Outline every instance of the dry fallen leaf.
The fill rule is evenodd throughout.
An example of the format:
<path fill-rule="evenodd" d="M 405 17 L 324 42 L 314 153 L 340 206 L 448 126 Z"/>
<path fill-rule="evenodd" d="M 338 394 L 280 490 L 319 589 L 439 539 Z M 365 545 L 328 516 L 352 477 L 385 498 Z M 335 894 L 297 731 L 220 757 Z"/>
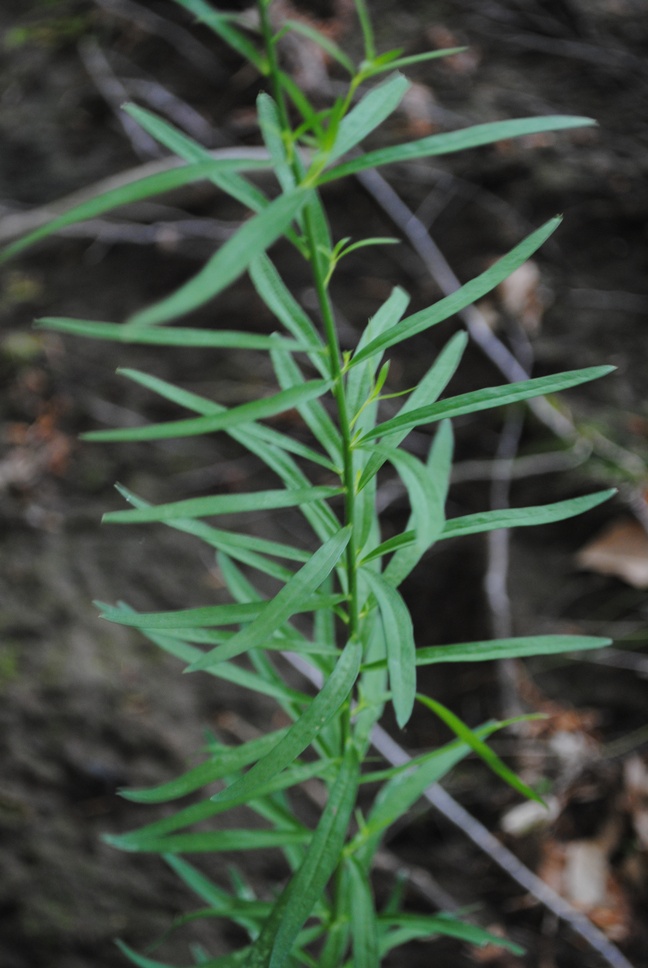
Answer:
<path fill-rule="evenodd" d="M 639 522 L 631 519 L 624 519 L 613 522 L 588 544 L 577 553 L 576 560 L 579 567 L 602 574 L 615 576 L 635 588 L 644 589 L 648 588 L 648 535 Z"/>

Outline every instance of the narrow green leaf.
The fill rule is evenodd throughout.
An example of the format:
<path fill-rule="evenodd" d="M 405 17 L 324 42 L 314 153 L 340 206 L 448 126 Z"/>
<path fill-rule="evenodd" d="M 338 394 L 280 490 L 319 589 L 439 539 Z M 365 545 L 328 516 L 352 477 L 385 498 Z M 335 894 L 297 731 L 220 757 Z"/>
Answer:
<path fill-rule="evenodd" d="M 207 434 L 228 429 L 235 426 L 277 415 L 322 395 L 331 384 L 322 380 L 303 381 L 301 386 L 288 388 L 273 395 L 252 401 L 223 411 L 217 414 L 142 426 L 89 432 L 83 435 L 87 441 L 135 441 L 169 439 Z M 132 375 L 135 371 L 125 369 L 117 371 L 126 376 Z"/>
<path fill-rule="evenodd" d="M 311 347 L 304 342 L 289 339 L 275 334 L 268 336 L 253 333 L 225 330 L 215 330 L 167 327 L 163 329 L 145 329 L 126 324 L 56 317 L 45 317 L 35 321 L 36 327 L 97 339 L 130 344 L 207 348 L 228 348 L 267 351 L 276 347 L 294 351 L 311 352 Z"/>
<path fill-rule="evenodd" d="M 467 335 L 460 331 L 446 345 L 430 368 L 402 406 L 397 416 L 401 417 L 425 405 L 430 405 L 437 400 L 454 374 L 460 362 L 467 343 Z M 384 464 L 386 458 L 372 449 L 371 454 L 359 481 L 358 489 L 362 490 Z M 391 448 L 397 448 L 410 431 L 401 429 L 389 435 L 387 442 Z"/>
<path fill-rule="evenodd" d="M 361 444 L 398 430 L 412 429 L 417 426 L 446 418 L 469 414 L 542 395 L 558 392 L 607 375 L 615 369 L 610 366 L 598 366 L 542 377 L 505 385 L 487 388 L 443 400 L 429 406 L 420 408 L 398 416 L 385 422 L 366 434 L 361 440 Z"/>
<path fill-rule="evenodd" d="M 337 159 L 357 145 L 373 131 L 382 124 L 385 119 L 395 111 L 410 85 L 403 75 L 396 74 L 368 92 L 341 122 L 329 158 L 330 162 Z"/>
<path fill-rule="evenodd" d="M 369 553 L 362 558 L 359 563 L 361 566 L 395 551 L 403 547 L 408 547 L 415 543 L 416 539 L 416 531 L 410 530 L 394 536 L 383 542 Z"/>
<path fill-rule="evenodd" d="M 253 798 L 256 790 L 270 776 L 274 776 L 293 762 L 313 741 L 346 701 L 356 680 L 360 666 L 362 645 L 352 638 L 346 645 L 333 671 L 309 706 L 289 730 L 287 734 L 273 750 L 255 764 L 247 773 L 218 795 L 216 799 L 226 801 L 235 798 Z"/>
<path fill-rule="evenodd" d="M 211 626 L 223 626 L 251 622 L 260 615 L 263 609 L 263 602 L 215 605 L 172 611 L 149 613 L 126 611 L 118 605 L 114 607 L 99 602 L 95 602 L 101 613 L 101 617 L 114 623 L 130 627 L 161 630 L 174 629 L 186 630 Z"/>
<path fill-rule="evenodd" d="M 308 843 L 312 835 L 310 830 L 267 830 L 229 829 L 227 830 L 177 834 L 159 838 L 143 838 L 137 841 L 129 839 L 129 835 L 104 835 L 103 839 L 110 845 L 122 850 L 152 853 L 189 853 L 243 851 L 279 847 L 287 845 Z"/>
<path fill-rule="evenodd" d="M 284 192 L 292 191 L 295 187 L 295 176 L 286 152 L 286 143 L 279 113 L 276 103 L 266 92 L 262 92 L 257 99 L 257 116 L 263 139 L 272 161 L 274 172 Z"/>
<path fill-rule="evenodd" d="M 241 968 L 249 956 L 251 948 L 247 947 L 235 953 L 200 962 L 200 968 Z M 123 942 L 118 939 L 116 943 L 122 953 L 138 968 L 177 968 L 169 965 L 139 954 Z M 191 968 L 195 968 L 194 964 Z"/>
<path fill-rule="evenodd" d="M 389 331 L 363 348 L 352 360 L 352 366 L 380 350 L 383 350 L 425 330 L 449 318 L 478 300 L 494 289 L 534 254 L 559 226 L 561 218 L 554 218 L 545 223 L 484 272 L 439 301 L 407 318 L 395 328 Z"/>
<path fill-rule="evenodd" d="M 316 327 L 285 285 L 267 254 L 263 253 L 255 257 L 251 262 L 249 268 L 250 277 L 257 292 L 266 305 L 298 342 L 308 347 L 313 362 L 325 377 L 330 376 L 324 357 L 326 348 Z"/>
<path fill-rule="evenodd" d="M 374 67 L 366 68 L 362 71 L 371 77 L 389 70 L 399 70 L 416 64 L 443 57 L 448 57 L 465 52 L 469 48 L 463 47 L 457 47 L 444 49 L 429 51 L 416 55 L 401 57 L 397 56 L 392 60 L 385 64 L 378 64 Z"/>
<path fill-rule="evenodd" d="M 343 492 L 340 488 L 322 487 L 312 487 L 292 490 L 275 490 L 201 497 L 131 510 L 109 512 L 103 516 L 103 522 L 118 524 L 135 524 L 151 522 L 170 522 L 184 517 L 193 518 L 224 514 L 269 510 L 279 508 L 292 507 L 333 497 Z"/>
<path fill-rule="evenodd" d="M 255 257 L 270 247 L 286 230 L 308 199 L 308 192 L 298 187 L 294 192 L 281 195 L 267 206 L 263 211 L 246 221 L 232 238 L 228 239 L 208 261 L 200 271 L 171 295 L 132 316 L 128 323 L 134 326 L 148 326 L 160 324 L 187 314 L 197 309 L 221 292 L 244 272 Z"/>
<path fill-rule="evenodd" d="M 266 73 L 265 58 L 243 32 L 234 25 L 235 14 L 219 12 L 203 0 L 175 0 L 178 4 L 194 15 L 199 22 L 203 23 L 216 33 L 219 37 L 246 60 L 253 64 L 262 74 Z"/>
<path fill-rule="evenodd" d="M 464 742 L 454 741 L 442 747 L 420 757 L 405 767 L 397 769 L 392 779 L 381 788 L 369 813 L 365 827 L 358 833 L 356 841 L 360 843 L 374 839 L 374 846 L 377 846 L 377 838 L 384 830 L 404 815 L 407 811 L 423 794 L 427 788 L 440 780 L 459 762 L 470 752 L 470 747 Z M 496 729 L 496 725 L 489 725 L 476 731 L 479 736 L 488 735 Z"/>
<path fill-rule="evenodd" d="M 407 476 L 412 471 L 403 472 L 405 466 L 401 458 L 399 470 L 408 488 L 412 511 L 406 529 L 415 528 L 416 540 L 411 546 L 398 549 L 385 569 L 385 581 L 397 588 L 418 563 L 422 556 L 442 534 L 445 520 L 445 505 L 451 475 L 454 440 L 450 421 L 442 421 L 433 441 L 423 476 L 418 469 L 418 464 L 412 464 L 412 470 L 418 473 L 420 479 L 410 483 Z M 417 490 L 421 492 L 421 503 L 417 503 Z"/>
<path fill-rule="evenodd" d="M 342 463 L 342 446 L 340 433 L 322 405 L 314 397 L 309 400 L 306 396 L 303 401 L 297 401 L 296 406 L 300 415 L 319 443 L 327 452 L 331 458 L 339 467 Z M 271 353 L 273 365 L 280 386 L 288 393 L 290 388 L 296 391 L 306 384 L 302 371 L 290 354 L 280 353 Z M 331 385 L 331 381 L 321 381 L 327 388 Z"/>
<path fill-rule="evenodd" d="M 346 859 L 346 865 L 350 881 L 351 925 L 353 944 L 353 968 L 379 968 L 380 960 L 378 941 L 378 925 L 372 890 L 366 872 L 355 856 L 352 855 Z"/>
<path fill-rule="evenodd" d="M 464 129 L 431 136 L 416 141 L 372 151 L 335 167 L 322 174 L 317 181 L 322 184 L 371 168 L 467 150 L 506 139 L 546 132 L 577 128 L 597 124 L 591 119 L 582 117 L 560 116 L 547 116 L 507 120 L 472 126 Z"/>
<path fill-rule="evenodd" d="M 254 648 L 263 647 L 272 634 L 278 629 L 293 615 L 308 606 L 310 596 L 323 582 L 335 566 L 349 541 L 351 531 L 347 526 L 330 538 L 270 601 L 264 604 L 261 613 L 245 628 L 238 633 L 224 646 L 220 646 L 205 655 L 197 662 L 190 666 L 188 671 L 196 671 L 208 668 L 216 661 L 221 661 L 216 655 L 230 658 Z"/>
<path fill-rule="evenodd" d="M 481 512 L 446 521 L 441 537 L 445 538 L 463 536 L 503 528 L 543 525 L 567 519 L 587 511 L 610 499 L 616 492 L 615 487 L 591 494 L 546 505 Z"/>
<path fill-rule="evenodd" d="M 209 179 L 211 175 L 219 171 L 226 173 L 244 169 L 267 168 L 267 162 L 242 159 L 225 159 L 219 160 L 208 156 L 207 160 L 198 161 L 192 164 L 177 166 L 127 183 L 103 193 L 75 206 L 7 247 L 0 254 L 0 264 L 4 263 L 25 249 L 64 228 L 102 215 L 117 208 L 174 190 L 185 185 Z"/>
<path fill-rule="evenodd" d="M 293 707 L 305 705 L 311 701 L 311 697 L 288 686 L 278 677 L 262 676 L 255 672 L 229 662 L 223 662 L 207 671 L 209 675 L 222 679 L 244 689 L 271 697 L 281 704 Z M 188 664 L 198 659 L 202 654 L 199 649 L 175 637 L 173 631 L 169 634 L 158 633 L 149 629 L 143 629 L 142 634 L 164 651 Z M 134 610 L 121 602 L 118 607 L 125 614 L 132 614 Z"/>
<path fill-rule="evenodd" d="M 525 950 L 518 945 L 488 931 L 476 925 L 467 923 L 452 915 L 444 913 L 429 915 L 398 913 L 378 916 L 379 928 L 394 927 L 399 930 L 389 932 L 383 935 L 384 940 L 380 953 L 385 954 L 394 948 L 416 939 L 438 935 L 449 936 L 481 947 L 491 944 L 503 947 L 517 955 L 525 955 Z"/>
<path fill-rule="evenodd" d="M 612 639 L 588 636 L 556 634 L 471 642 L 427 647 L 418 649 L 416 660 L 419 666 L 441 663 L 474 662 L 569 653 L 584 650 L 592 650 L 608 646 L 612 643 Z"/>
<path fill-rule="evenodd" d="M 153 788 L 138 790 L 125 789 L 120 791 L 121 796 L 134 802 L 149 803 L 165 802 L 185 796 L 207 784 L 237 771 L 257 760 L 276 745 L 286 732 L 285 728 L 246 742 L 236 747 L 224 750 L 212 758 L 191 769 L 179 777 Z"/>
<path fill-rule="evenodd" d="M 480 737 L 449 709 L 437 701 L 418 693 L 416 698 L 433 712 L 467 745 L 481 758 L 492 771 L 512 787 L 526 797 L 544 805 L 542 798 L 507 766 Z"/>
<path fill-rule="evenodd" d="M 387 651 L 387 664 L 393 705 L 398 724 L 402 729 L 409 720 L 413 707 L 416 688 L 416 649 L 411 616 L 400 594 L 378 574 L 363 568 L 361 575 L 375 597 L 381 614 Z"/>
<path fill-rule="evenodd" d="M 166 120 L 145 109 L 133 104 L 125 104 L 123 110 L 128 114 L 150 135 L 174 154 L 189 162 L 198 162 L 213 159 L 210 151 Z M 262 191 L 234 170 L 224 170 L 216 169 L 210 175 L 210 181 L 218 188 L 255 212 L 260 211 L 268 205 L 269 201 Z M 258 161 L 259 166 L 271 167 L 271 160 Z"/>
<path fill-rule="evenodd" d="M 307 22 L 288 18 L 284 23 L 284 29 L 288 28 L 292 31 L 300 34 L 322 48 L 331 58 L 335 60 L 352 76 L 355 74 L 355 68 L 353 62 L 340 47 L 327 36 L 310 26 Z"/>
<path fill-rule="evenodd" d="M 300 930 L 323 893 L 328 882 L 339 862 L 355 802 L 359 772 L 357 753 L 352 745 L 348 743 L 338 775 L 330 791 L 327 803 L 314 834 L 302 865 L 284 890 L 253 949 L 253 954 L 249 962 L 249 968 L 286 968 Z"/>

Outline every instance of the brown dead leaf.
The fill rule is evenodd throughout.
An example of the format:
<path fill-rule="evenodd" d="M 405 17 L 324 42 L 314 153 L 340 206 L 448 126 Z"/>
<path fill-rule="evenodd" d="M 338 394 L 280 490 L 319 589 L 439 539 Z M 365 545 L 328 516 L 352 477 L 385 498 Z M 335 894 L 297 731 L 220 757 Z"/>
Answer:
<path fill-rule="evenodd" d="M 540 330 L 544 313 L 547 303 L 547 292 L 543 290 L 540 270 L 538 266 L 533 260 L 529 260 L 518 268 L 496 288 L 502 307 L 508 315 L 515 319 L 530 336 L 536 336 Z"/>
<path fill-rule="evenodd" d="M 576 562 L 579 567 L 602 574 L 616 577 L 638 589 L 648 589 L 648 535 L 639 522 L 632 519 L 621 519 L 613 522 L 576 554 Z"/>

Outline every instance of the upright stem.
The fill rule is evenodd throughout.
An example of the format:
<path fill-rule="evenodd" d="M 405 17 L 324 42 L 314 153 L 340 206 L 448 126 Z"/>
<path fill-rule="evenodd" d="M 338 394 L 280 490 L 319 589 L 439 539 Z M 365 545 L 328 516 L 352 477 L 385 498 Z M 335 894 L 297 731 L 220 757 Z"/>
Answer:
<path fill-rule="evenodd" d="M 355 479 L 353 462 L 351 425 L 347 405 L 340 348 L 333 310 L 327 287 L 327 276 L 328 266 L 324 265 L 322 252 L 318 251 L 317 234 L 313 219 L 313 207 L 320 204 L 316 192 L 313 188 L 313 201 L 308 203 L 304 210 L 304 227 L 312 273 L 329 353 L 330 368 L 333 385 L 332 391 L 336 402 L 339 427 L 342 439 L 343 465 L 342 475 L 345 493 L 344 525 L 351 525 L 351 537 L 346 549 L 346 563 L 349 603 L 349 636 L 359 635 L 359 605 L 357 575 L 357 552 L 353 525 L 355 521 Z M 290 130 L 290 121 L 280 77 L 280 73 L 269 15 L 269 0 L 259 0 L 259 8 L 261 27 L 268 59 L 270 79 L 282 126 L 285 132 Z M 293 167 L 296 177 L 299 181 L 303 177 L 298 158 L 294 156 Z"/>

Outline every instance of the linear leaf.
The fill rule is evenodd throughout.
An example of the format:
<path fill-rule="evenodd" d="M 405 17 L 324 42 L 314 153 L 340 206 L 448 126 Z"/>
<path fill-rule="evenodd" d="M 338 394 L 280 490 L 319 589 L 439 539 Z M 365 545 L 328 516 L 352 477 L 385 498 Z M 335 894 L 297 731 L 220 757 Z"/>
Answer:
<path fill-rule="evenodd" d="M 247 947 L 229 955 L 222 956 L 212 959 L 200 962 L 200 968 L 242 968 L 252 948 Z M 163 963 L 139 954 L 118 938 L 115 943 L 123 954 L 138 968 L 176 968 L 167 963 Z"/>
<path fill-rule="evenodd" d="M 300 21 L 292 19 L 287 19 L 284 23 L 284 29 L 289 27 L 291 31 L 300 34 L 319 46 L 333 59 L 337 61 L 352 77 L 355 73 L 355 69 L 354 64 L 341 48 L 327 36 L 312 27 L 305 21 Z"/>
<path fill-rule="evenodd" d="M 268 336 L 258 334 L 227 330 L 214 330 L 185 328 L 145 329 L 127 324 L 57 317 L 44 317 L 35 321 L 35 326 L 89 338 L 131 344 L 207 348 L 230 348 L 266 351 L 279 347 L 293 351 L 310 351 L 310 345 L 275 334 Z"/>
<path fill-rule="evenodd" d="M 314 397 L 297 403 L 296 406 L 302 418 L 320 444 L 339 466 L 342 461 L 342 454 L 341 435 L 322 405 Z M 284 353 L 271 353 L 272 362 L 279 384 L 287 393 L 290 387 L 296 390 L 305 385 L 304 377 L 299 367 L 290 354 Z M 327 389 L 331 385 L 331 381 L 321 381 Z"/>
<path fill-rule="evenodd" d="M 253 954 L 249 962 L 249 968 L 283 968 L 288 964 L 295 941 L 301 928 L 322 894 L 339 861 L 355 802 L 359 769 L 357 754 L 352 744 L 348 744 L 337 778 L 330 791 L 327 803 L 314 834 L 302 865 L 284 890 L 253 949 Z"/>
<path fill-rule="evenodd" d="M 101 613 L 101 617 L 111 622 L 129 627 L 160 630 L 201 628 L 211 626 L 223 626 L 253 621 L 262 612 L 263 603 L 259 602 L 216 605 L 171 611 L 149 613 L 130 611 L 126 611 L 118 605 L 114 607 L 99 602 L 95 602 Z"/>
<path fill-rule="evenodd" d="M 481 512 L 446 521 L 441 538 L 456 537 L 504 528 L 541 525 L 561 521 L 585 512 L 608 500 L 616 493 L 616 489 L 613 488 L 591 494 L 546 505 Z"/>
<path fill-rule="evenodd" d="M 363 348 L 353 359 L 351 366 L 361 361 L 379 350 L 383 350 L 427 329 L 449 318 L 480 299 L 502 282 L 534 254 L 559 226 L 561 218 L 553 218 L 532 233 L 484 272 L 462 286 L 457 290 L 428 307 L 407 318 L 394 329 L 386 333 Z"/>
<path fill-rule="evenodd" d="M 257 293 L 277 318 L 299 342 L 307 346 L 312 353 L 313 361 L 323 375 L 328 376 L 328 371 L 321 355 L 326 352 L 326 348 L 317 330 L 308 316 L 285 285 L 267 254 L 263 253 L 252 260 L 249 267 L 249 274 Z"/>
<path fill-rule="evenodd" d="M 152 112 L 133 104 L 125 104 L 123 108 L 145 131 L 174 154 L 191 163 L 210 160 L 212 156 L 209 150 L 167 121 Z M 260 211 L 269 204 L 269 200 L 260 189 L 239 174 L 237 170 L 224 170 L 216 169 L 210 175 L 209 180 L 218 188 L 255 212 Z M 271 167 L 270 159 L 257 162 L 260 166 Z"/>
<path fill-rule="evenodd" d="M 512 787 L 526 797 L 544 805 L 542 798 L 530 787 L 519 778 L 475 732 L 450 710 L 442 704 L 431 698 L 417 693 L 417 699 L 429 708 L 433 712 L 464 742 L 481 758 L 492 771 Z"/>
<path fill-rule="evenodd" d="M 104 835 L 104 840 L 112 846 L 128 851 L 156 853 L 187 853 L 243 851 L 306 843 L 310 841 L 311 831 L 305 830 L 263 830 L 229 829 L 221 831 L 209 831 L 193 833 L 177 834 L 159 838 L 143 838 L 137 841 L 128 839 L 129 835 Z"/>
<path fill-rule="evenodd" d="M 381 125 L 386 118 L 395 111 L 408 89 L 411 85 L 403 75 L 396 74 L 369 91 L 340 123 L 332 149 L 329 156 L 330 161 L 336 160 L 357 145 L 374 130 Z"/>
<path fill-rule="evenodd" d="M 286 142 L 283 136 L 281 121 L 276 103 L 266 92 L 261 92 L 257 98 L 257 116 L 263 140 L 271 158 L 274 172 L 284 192 L 292 191 L 295 187 L 295 176 L 286 152 Z"/>
<path fill-rule="evenodd" d="M 458 332 L 446 345 L 430 368 L 402 406 L 397 416 L 403 417 L 407 414 L 425 405 L 430 405 L 437 400 L 454 374 L 460 362 L 467 343 L 467 334 Z M 366 465 L 357 488 L 361 491 L 384 464 L 386 458 L 373 450 Z M 387 442 L 391 448 L 396 448 L 407 435 L 409 431 L 400 429 L 389 435 Z"/>
<path fill-rule="evenodd" d="M 306 562 L 310 556 L 308 552 L 290 545 L 262 538 L 252 535 L 218 529 L 203 522 L 192 519 L 178 519 L 170 522 L 169 526 L 193 535 L 199 538 L 211 546 L 232 555 L 238 549 L 292 560 Z M 122 485 L 117 483 L 116 488 L 126 501 L 136 507 L 151 507 L 150 502 L 144 500 Z"/>
<path fill-rule="evenodd" d="M 477 125 L 455 131 L 430 136 L 416 141 L 372 151 L 328 170 L 319 177 L 318 182 L 322 184 L 371 168 L 376 168 L 386 164 L 397 163 L 462 151 L 510 138 L 557 130 L 572 129 L 597 124 L 591 119 L 582 117 L 560 116 L 548 116 L 507 120 Z"/>
<path fill-rule="evenodd" d="M 120 795 L 126 799 L 136 802 L 149 803 L 164 802 L 182 797 L 200 788 L 208 783 L 237 771 L 257 760 L 272 748 L 285 735 L 286 729 L 280 729 L 232 748 L 219 751 L 218 755 L 191 769 L 179 777 L 153 788 L 138 790 L 120 790 Z"/>
<path fill-rule="evenodd" d="M 352 908 L 351 926 L 352 932 L 354 957 L 353 962 L 354 968 L 379 968 L 380 960 L 378 942 L 377 919 L 371 886 L 365 870 L 355 857 L 351 855 L 346 862 L 350 885 L 349 891 Z"/>
<path fill-rule="evenodd" d="M 381 614 L 387 651 L 387 664 L 393 705 L 398 725 L 402 728 L 407 724 L 412 712 L 416 688 L 416 650 L 411 616 L 400 594 L 378 574 L 364 568 L 361 575 L 375 597 Z"/>
<path fill-rule="evenodd" d="M 312 487 L 292 490 L 272 490 L 235 494 L 216 495 L 196 498 L 131 510 L 108 512 L 103 517 L 103 521 L 107 523 L 128 524 L 154 522 L 166 522 L 185 517 L 193 518 L 250 511 L 262 511 L 280 508 L 291 507 L 332 497 L 342 493 L 341 488 L 321 487 Z"/>
<path fill-rule="evenodd" d="M 334 669 L 318 694 L 300 717 L 290 728 L 287 734 L 273 750 L 259 761 L 243 776 L 226 789 L 217 795 L 217 799 L 225 801 L 240 797 L 253 798 L 256 789 L 271 776 L 275 775 L 288 766 L 310 745 L 347 699 L 356 680 L 360 666 L 362 647 L 357 640 L 351 639 L 347 644 Z"/>
<path fill-rule="evenodd" d="M 330 385 L 327 381 L 321 380 L 303 381 L 300 386 L 281 391 L 273 395 L 249 402 L 223 411 L 217 414 L 142 426 L 89 432 L 83 435 L 84 439 L 91 441 L 136 441 L 165 439 L 194 436 L 225 430 L 235 426 L 277 415 L 322 395 Z M 126 376 L 131 375 L 134 371 L 124 369 L 117 371 Z"/>
<path fill-rule="evenodd" d="M 406 526 L 408 530 L 413 527 L 416 534 L 416 542 L 411 546 L 398 549 L 385 569 L 385 581 L 397 588 L 418 563 L 422 556 L 443 533 L 445 518 L 445 505 L 451 475 L 454 440 L 450 421 L 443 421 L 440 425 L 430 450 L 423 477 L 418 469 L 418 464 L 414 463 L 411 468 L 419 474 L 420 481 L 408 482 L 409 471 L 403 475 L 404 464 L 401 457 L 399 471 L 408 488 L 412 512 Z M 417 505 L 417 489 L 422 494 L 421 503 Z"/>
<path fill-rule="evenodd" d="M 437 50 L 427 51 L 420 54 L 401 57 L 397 57 L 387 63 L 364 69 L 368 76 L 374 76 L 385 71 L 394 69 L 398 70 L 426 61 L 443 57 L 448 57 L 465 52 L 467 47 L 456 47 Z"/>
<path fill-rule="evenodd" d="M 395 430 L 412 429 L 417 426 L 446 418 L 469 414 L 542 395 L 558 392 L 607 375 L 615 369 L 610 366 L 597 366 L 523 381 L 484 389 L 463 394 L 443 400 L 429 406 L 416 409 L 387 421 L 365 435 L 359 443 L 363 443 L 388 434 Z"/>
<path fill-rule="evenodd" d="M 394 536 L 383 542 L 360 560 L 360 565 L 365 564 L 391 553 L 401 548 L 413 545 L 416 540 L 416 531 L 410 530 Z"/>
<path fill-rule="evenodd" d="M 135 326 L 147 326 L 160 324 L 184 315 L 200 307 L 220 293 L 246 270 L 253 258 L 270 247 L 286 230 L 308 199 L 308 192 L 300 187 L 291 192 L 281 195 L 267 206 L 263 211 L 246 221 L 232 238 L 228 239 L 207 262 L 199 272 L 172 294 L 151 306 L 133 315 L 128 322 Z"/>
<path fill-rule="evenodd" d="M 0 254 L 0 264 L 12 258 L 20 252 L 61 229 L 104 214 L 116 208 L 171 191 L 188 184 L 209 179 L 211 175 L 220 170 L 224 172 L 234 172 L 241 169 L 267 168 L 267 162 L 242 159 L 217 159 L 209 157 L 191 164 L 175 167 L 132 181 L 103 193 L 75 206 L 7 247 Z"/>
<path fill-rule="evenodd" d="M 336 565 L 350 539 L 350 527 L 342 528 L 315 552 L 309 560 L 281 589 L 274 598 L 264 604 L 261 612 L 249 625 L 234 636 L 227 644 L 209 652 L 190 667 L 188 671 L 196 671 L 208 668 L 216 661 L 221 661 L 218 657 L 229 658 L 254 648 L 263 647 L 275 631 L 283 626 L 286 621 L 294 614 L 308 608 L 312 603 L 310 599 L 312 593 L 320 586 Z"/>
<path fill-rule="evenodd" d="M 444 913 L 432 915 L 425 915 L 402 913 L 378 915 L 378 923 L 381 929 L 392 927 L 398 929 L 382 935 L 384 940 L 381 946 L 381 953 L 385 954 L 394 948 L 416 939 L 438 935 L 449 936 L 477 946 L 492 944 L 503 947 L 517 955 L 525 955 L 525 950 L 518 945 L 473 924 L 468 923 L 452 915 Z"/>
<path fill-rule="evenodd" d="M 266 74 L 265 58 L 243 32 L 236 27 L 232 22 L 236 18 L 230 13 L 223 13 L 216 10 L 203 0 L 175 0 L 183 7 L 195 16 L 197 20 L 210 28 L 226 43 L 239 53 L 247 61 L 253 63 L 262 74 Z"/>
<path fill-rule="evenodd" d="M 508 658 L 521 658 L 542 655 L 548 655 L 595 649 L 610 646 L 612 639 L 588 636 L 555 634 L 553 635 L 533 636 L 470 642 L 421 648 L 417 650 L 417 665 L 422 666 L 445 662 L 451 663 L 464 662 L 493 661 Z"/>

